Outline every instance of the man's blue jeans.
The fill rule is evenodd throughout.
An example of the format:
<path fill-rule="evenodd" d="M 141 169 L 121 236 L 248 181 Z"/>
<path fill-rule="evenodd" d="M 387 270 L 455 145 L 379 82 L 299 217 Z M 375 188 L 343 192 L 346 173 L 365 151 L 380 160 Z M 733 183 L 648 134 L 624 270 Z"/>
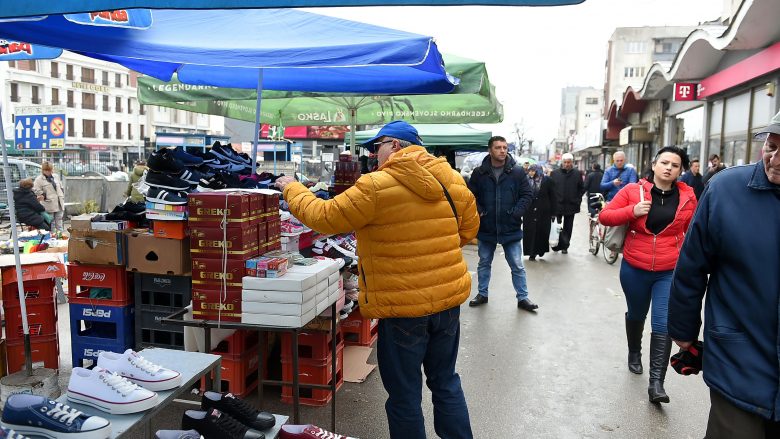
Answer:
<path fill-rule="evenodd" d="M 431 390 L 434 409 L 434 425 L 436 433 L 441 439 L 473 439 L 468 411 L 459 376 L 455 371 L 459 343 L 460 327 L 459 321 L 460 307 L 455 307 L 429 316 L 414 318 L 390 318 L 380 319 L 377 352 L 380 373 L 383 384 L 389 395 L 385 405 L 392 439 L 426 439 L 424 418 L 421 405 L 422 397 L 422 378 L 421 365 L 425 372 L 427 386 Z"/>
<path fill-rule="evenodd" d="M 526 273 L 523 262 L 522 240 L 518 241 L 502 244 L 504 251 L 506 260 L 510 268 L 513 286 L 516 292 L 517 301 L 525 300 L 528 296 L 528 291 L 526 277 Z M 479 257 L 478 270 L 478 293 L 484 297 L 488 297 L 488 289 L 491 276 L 491 267 L 497 243 L 478 240 L 478 253 Z"/>

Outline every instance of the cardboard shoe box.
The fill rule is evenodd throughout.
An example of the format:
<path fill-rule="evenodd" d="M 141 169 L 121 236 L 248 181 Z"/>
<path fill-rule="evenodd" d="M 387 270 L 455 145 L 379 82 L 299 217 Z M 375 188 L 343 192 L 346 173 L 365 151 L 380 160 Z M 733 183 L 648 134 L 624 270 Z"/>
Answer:
<path fill-rule="evenodd" d="M 188 239 L 188 234 L 187 221 L 175 221 L 153 220 L 153 231 L 155 237 L 174 239 Z"/>
<path fill-rule="evenodd" d="M 229 227 L 224 230 L 217 227 L 206 227 L 199 225 L 194 225 L 190 223 L 190 245 L 193 254 L 199 257 L 214 258 L 222 258 L 224 254 L 229 259 L 245 260 L 253 257 L 259 255 L 259 247 L 256 227 L 233 228 Z"/>
<path fill-rule="evenodd" d="M 249 193 L 236 191 L 226 191 L 224 192 L 211 192 L 193 193 L 188 195 L 188 202 L 189 222 L 191 227 L 195 225 L 207 225 L 211 227 L 217 227 L 224 221 L 230 226 L 240 227 L 249 223 L 256 224 L 260 221 L 259 216 L 253 215 L 253 208 L 255 212 L 261 210 L 259 197 Z"/>
<path fill-rule="evenodd" d="M 126 254 L 127 245 L 124 234 L 111 231 L 88 231 L 71 229 L 68 244 L 68 260 L 71 262 L 78 262 L 84 264 L 107 265 L 124 265 L 127 259 Z"/>
<path fill-rule="evenodd" d="M 128 245 L 127 271 L 145 273 L 175 275 L 188 275 L 191 271 L 191 265 L 189 241 L 185 240 L 159 238 L 150 233 L 129 233 L 127 237 Z"/>
<path fill-rule="evenodd" d="M 229 259 L 226 260 L 226 268 L 223 272 L 223 261 L 218 258 L 204 258 L 195 256 L 192 260 L 192 283 L 197 286 L 209 289 L 220 289 L 224 278 L 227 290 L 236 290 L 240 291 L 242 287 L 242 279 L 245 274 L 245 261 Z"/>
<path fill-rule="evenodd" d="M 231 291 L 226 291 L 224 297 L 222 292 L 218 289 L 204 288 L 193 286 L 192 294 L 193 302 L 193 318 L 200 320 L 217 320 L 233 322 L 240 322 L 242 305 L 241 296 L 241 292 Z"/>

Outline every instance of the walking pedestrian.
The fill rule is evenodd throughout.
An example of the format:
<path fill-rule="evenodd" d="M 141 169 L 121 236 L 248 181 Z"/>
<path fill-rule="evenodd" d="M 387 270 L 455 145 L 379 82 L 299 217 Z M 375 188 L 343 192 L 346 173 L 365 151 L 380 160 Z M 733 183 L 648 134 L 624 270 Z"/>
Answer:
<path fill-rule="evenodd" d="M 780 340 L 778 297 L 780 290 L 780 173 L 780 112 L 758 135 L 764 137 L 761 160 L 754 164 L 726 169 L 708 183 L 685 239 L 673 279 L 669 307 L 669 333 L 681 349 L 687 350 L 699 335 L 702 322 L 701 308 L 705 293 L 703 368 L 704 381 L 710 388 L 711 405 L 706 434 L 707 439 L 737 438 L 749 439 L 780 438 L 780 362 L 778 355 Z"/>
<path fill-rule="evenodd" d="M 591 217 L 595 217 L 598 211 L 596 208 L 591 206 L 591 202 L 594 201 L 591 197 L 603 192 L 601 188 L 601 183 L 604 173 L 601 169 L 601 167 L 598 163 L 594 163 L 591 170 L 586 177 L 584 185 L 587 192 L 587 200 L 589 213 Z"/>
<path fill-rule="evenodd" d="M 51 227 L 51 232 L 61 236 L 64 232 L 63 222 L 64 210 L 64 193 L 61 181 L 58 175 L 53 173 L 53 166 L 48 162 L 43 162 L 41 167 L 42 173 L 34 179 L 33 191 L 38 195 L 42 195 L 43 199 L 41 202 L 47 212 L 52 216 Z"/>
<path fill-rule="evenodd" d="M 703 178 L 703 183 L 706 185 L 708 182 L 714 175 L 723 170 L 726 169 L 726 165 L 720 161 L 720 158 L 718 154 L 712 154 L 709 159 L 710 165 L 708 168 L 706 173 Z"/>
<path fill-rule="evenodd" d="M 528 177 L 533 193 L 532 203 L 523 217 L 523 250 L 525 255 L 529 256 L 529 260 L 534 261 L 537 256 L 542 257 L 549 249 L 549 237 L 553 215 L 556 210 L 556 196 L 552 179 L 545 175 L 541 166 L 537 164 L 529 166 Z"/>
<path fill-rule="evenodd" d="M 689 166 L 689 160 L 685 151 L 675 146 L 668 146 L 659 150 L 654 159 L 648 178 L 626 185 L 599 214 L 599 221 L 606 226 L 617 226 L 628 224 L 623 251 L 624 257 L 620 270 L 620 279 L 627 305 L 625 321 L 628 349 L 628 370 L 639 375 L 643 372 L 641 360 L 641 340 L 646 316 L 652 304 L 651 315 L 650 365 L 648 396 L 652 403 L 669 403 L 669 398 L 663 386 L 670 356 L 671 342 L 667 328 L 667 312 L 673 271 L 679 255 L 679 249 L 696 207 L 697 202 L 692 188 L 677 180 L 683 170 Z"/>
<path fill-rule="evenodd" d="M 703 177 L 700 173 L 700 163 L 698 159 L 695 159 L 691 161 L 690 169 L 681 176 L 680 181 L 685 183 L 692 187 L 697 198 L 699 200 L 704 189 Z"/>
<path fill-rule="evenodd" d="M 468 298 L 472 281 L 461 248 L 476 236 L 480 224 L 475 200 L 458 173 L 454 171 L 444 157 L 436 158 L 425 150 L 415 128 L 404 121 L 394 121 L 384 126 L 365 146 L 378 157 L 379 170 L 360 177 L 352 188 L 329 200 L 318 199 L 308 188 L 286 176 L 277 179 L 276 184 L 283 192 L 292 214 L 312 229 L 325 233 L 341 233 L 355 230 L 357 238 L 359 259 L 359 308 L 365 318 L 380 318 L 377 356 L 381 378 L 388 395 L 386 407 L 391 439 L 417 439 L 426 437 L 422 407 L 422 368 L 433 396 L 435 432 L 443 438 L 473 438 L 469 415 L 459 376 L 455 371 L 460 333 L 460 305 Z"/>
<path fill-rule="evenodd" d="M 494 136 L 488 140 L 488 154 L 483 160 L 481 165 L 473 171 L 468 186 L 476 198 L 478 212 L 481 218 L 479 232 L 477 236 L 479 261 L 477 270 L 478 286 L 478 293 L 468 304 L 472 307 L 479 306 L 488 302 L 488 290 L 491 277 L 491 267 L 497 245 L 502 244 L 506 260 L 510 268 L 512 282 L 516 295 L 518 308 L 528 311 L 534 311 L 539 307 L 529 299 L 525 268 L 523 262 L 522 238 L 523 240 L 522 217 L 532 202 L 533 194 L 525 173 L 508 154 L 508 146 L 504 137 Z"/>
<path fill-rule="evenodd" d="M 606 193 L 606 201 L 611 201 L 618 191 L 630 183 L 635 183 L 639 180 L 636 170 L 632 167 L 626 165 L 625 160 L 625 153 L 622 151 L 616 151 L 613 155 L 613 164 L 605 171 L 601 181 L 601 190 Z"/>
<path fill-rule="evenodd" d="M 573 154 L 567 153 L 562 156 L 562 166 L 558 169 L 552 172 L 551 177 L 554 183 L 554 187 L 556 192 L 557 206 L 556 213 L 558 223 L 563 222 L 563 227 L 559 237 L 558 245 L 552 248 L 553 251 L 561 251 L 562 254 L 567 254 L 570 243 L 573 230 L 574 215 L 580 212 L 580 208 L 581 202 L 585 189 L 581 171 L 573 167 Z"/>

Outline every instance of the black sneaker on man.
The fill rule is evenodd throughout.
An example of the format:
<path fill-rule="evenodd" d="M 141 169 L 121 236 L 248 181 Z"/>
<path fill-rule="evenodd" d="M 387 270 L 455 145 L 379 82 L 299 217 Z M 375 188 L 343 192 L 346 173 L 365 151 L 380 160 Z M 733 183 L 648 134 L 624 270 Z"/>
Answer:
<path fill-rule="evenodd" d="M 162 189 L 166 189 L 170 191 L 176 191 L 183 192 L 190 189 L 191 184 L 188 182 L 168 174 L 159 172 L 149 171 L 146 175 L 146 183 L 151 187 L 157 187 Z"/>
<path fill-rule="evenodd" d="M 208 411 L 212 409 L 216 409 L 231 416 L 243 424 L 248 426 L 257 430 L 266 430 L 272 428 L 275 424 L 275 419 L 274 415 L 268 412 L 256 410 L 253 406 L 235 396 L 231 393 L 221 393 L 208 391 L 203 394 L 201 405 L 203 410 Z"/>
<path fill-rule="evenodd" d="M 207 438 L 232 439 L 264 439 L 265 437 L 263 433 L 257 430 L 251 429 L 229 415 L 216 409 L 212 409 L 208 411 L 201 411 L 189 410 L 184 413 L 182 420 L 182 429 L 187 430 L 194 429 Z"/>

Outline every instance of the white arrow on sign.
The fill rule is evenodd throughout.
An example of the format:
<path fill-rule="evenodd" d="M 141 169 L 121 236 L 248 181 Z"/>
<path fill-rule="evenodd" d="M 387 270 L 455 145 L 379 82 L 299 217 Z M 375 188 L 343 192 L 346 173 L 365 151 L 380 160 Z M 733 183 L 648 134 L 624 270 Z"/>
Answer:
<path fill-rule="evenodd" d="M 16 125 L 17 138 L 21 138 L 24 130 L 24 126 L 22 123 L 21 119 L 19 119 Z"/>
<path fill-rule="evenodd" d="M 33 126 L 34 134 L 35 132 L 34 137 L 37 138 L 39 137 L 39 133 L 41 128 L 41 126 L 38 119 L 36 119 L 34 124 Z"/>

